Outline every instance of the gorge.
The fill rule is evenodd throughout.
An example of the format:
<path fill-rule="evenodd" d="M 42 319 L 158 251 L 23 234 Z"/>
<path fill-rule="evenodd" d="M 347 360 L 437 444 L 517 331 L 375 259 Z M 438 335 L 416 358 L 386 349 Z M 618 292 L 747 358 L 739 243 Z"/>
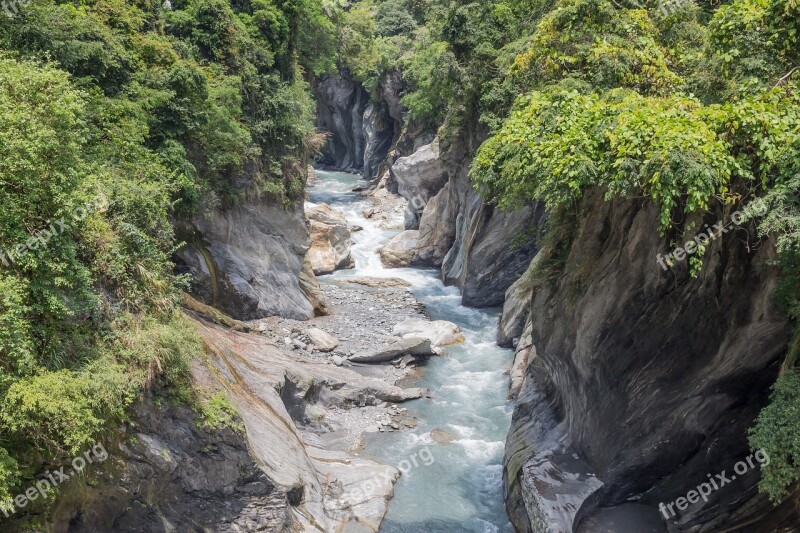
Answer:
<path fill-rule="evenodd" d="M 14 532 L 296 532 L 703 533 L 800 531 L 800 377 L 798 352 L 800 176 L 799 7 L 783 0 L 629 4 L 603 0 L 508 0 L 485 2 L 425 0 L 176 0 L 159 5 L 121 0 L 18 5 L 0 26 L 0 530 Z"/>

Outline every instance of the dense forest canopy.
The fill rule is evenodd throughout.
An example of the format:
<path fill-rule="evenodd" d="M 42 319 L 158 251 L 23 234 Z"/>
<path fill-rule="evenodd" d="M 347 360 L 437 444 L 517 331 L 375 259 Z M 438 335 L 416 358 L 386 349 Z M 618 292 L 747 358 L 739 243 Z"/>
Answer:
<path fill-rule="evenodd" d="M 176 396 L 187 396 L 186 358 L 203 350 L 191 327 L 175 309 L 184 280 L 173 275 L 170 257 L 176 245 L 173 219 L 226 205 L 254 192 L 288 205 L 302 198 L 308 155 L 316 143 L 310 81 L 343 69 L 375 94 L 388 73 L 400 72 L 407 87 L 403 98 L 409 123 L 437 132 L 444 147 L 462 135 L 481 141 L 470 176 L 488 200 L 508 210 L 538 200 L 554 211 L 574 204 L 589 187 L 601 187 L 610 196 L 648 196 L 661 208 L 660 233 L 689 231 L 687 215 L 763 197 L 770 207 L 759 228 L 777 240 L 784 282 L 780 292 L 792 318 L 798 318 L 800 98 L 797 94 L 800 10 L 795 0 L 735 0 L 721 3 L 590 0 L 515 0 L 471 2 L 460 0 L 338 0 L 178 0 L 165 2 L 101 0 L 68 2 L 34 1 L 0 18 L 0 240 L 3 255 L 0 270 L 0 498 L 47 463 L 83 448 L 125 417 L 126 408 L 153 382 L 170 384 Z M 766 448 L 772 459 L 762 485 L 776 501 L 800 476 L 800 377 L 791 351 L 771 404 L 752 433 L 752 446 Z"/>

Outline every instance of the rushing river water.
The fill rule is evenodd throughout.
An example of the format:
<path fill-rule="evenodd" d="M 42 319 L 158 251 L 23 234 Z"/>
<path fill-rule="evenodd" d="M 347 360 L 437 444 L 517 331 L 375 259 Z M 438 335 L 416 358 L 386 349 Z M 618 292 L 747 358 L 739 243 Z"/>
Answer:
<path fill-rule="evenodd" d="M 502 485 L 502 463 L 504 442 L 511 418 L 512 406 L 507 400 L 508 378 L 504 375 L 514 357 L 510 350 L 497 347 L 494 341 L 499 313 L 495 310 L 474 309 L 461 306 L 459 291 L 453 287 L 445 287 L 434 269 L 384 269 L 376 250 L 398 232 L 382 229 L 361 214 L 370 205 L 370 201 L 350 191 L 362 182 L 359 176 L 338 172 L 317 171 L 317 181 L 310 191 L 309 202 L 328 204 L 344 213 L 350 222 L 364 229 L 353 234 L 353 255 L 357 267 L 319 278 L 321 282 L 348 276 L 399 277 L 411 282 L 414 295 L 426 306 L 430 318 L 453 321 L 462 328 L 466 342 L 446 348 L 444 357 L 433 357 L 422 370 L 419 382 L 412 385 L 429 388 L 432 398 L 410 402 L 404 405 L 420 420 L 417 428 L 400 432 L 371 434 L 363 454 L 395 467 L 405 460 L 407 472 L 398 482 L 381 533 L 415 532 L 513 532 L 504 508 Z M 438 427 L 453 436 L 453 443 L 436 444 L 429 433 Z"/>

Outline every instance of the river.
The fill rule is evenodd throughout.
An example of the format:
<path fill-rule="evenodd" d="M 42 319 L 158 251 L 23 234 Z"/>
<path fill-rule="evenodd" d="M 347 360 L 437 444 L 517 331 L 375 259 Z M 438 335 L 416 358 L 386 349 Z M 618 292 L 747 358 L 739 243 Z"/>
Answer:
<path fill-rule="evenodd" d="M 495 338 L 499 314 L 497 309 L 475 309 L 462 306 L 459 291 L 454 287 L 445 287 L 435 269 L 387 269 L 382 266 L 377 249 L 399 231 L 381 229 L 375 221 L 365 218 L 362 212 L 371 205 L 370 200 L 350 191 L 357 185 L 364 183 L 359 176 L 340 172 L 316 171 L 317 179 L 309 192 L 309 202 L 326 203 L 344 213 L 351 225 L 361 226 L 364 230 L 354 233 L 352 252 L 356 267 L 319 278 L 321 283 L 348 276 L 398 277 L 410 281 L 415 297 L 424 304 L 431 318 L 451 321 L 460 326 L 466 339 L 462 344 L 445 348 L 444 356 L 431 358 L 420 374 L 420 380 L 407 385 L 429 388 L 431 398 L 404 404 L 420 421 L 415 429 L 398 432 L 369 434 L 363 455 L 391 465 L 401 465 L 406 472 L 395 485 L 395 495 L 380 531 L 384 533 L 459 532 L 514 532 L 504 508 L 502 482 L 502 463 L 505 439 L 510 423 L 513 406 L 507 399 L 508 379 L 505 374 L 513 359 L 513 351 L 496 346 Z M 437 445 L 429 433 L 438 427 L 453 436 L 453 442 Z"/>

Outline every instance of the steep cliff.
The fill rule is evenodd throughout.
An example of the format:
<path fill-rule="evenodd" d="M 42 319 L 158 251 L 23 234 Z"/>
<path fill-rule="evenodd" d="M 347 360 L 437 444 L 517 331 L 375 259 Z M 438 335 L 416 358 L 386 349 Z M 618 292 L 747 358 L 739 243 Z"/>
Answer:
<path fill-rule="evenodd" d="M 684 510 L 660 512 L 659 503 L 669 504 L 722 471 L 733 472 L 735 464 L 750 455 L 745 434 L 765 402 L 789 338 L 789 322 L 773 298 L 777 275 L 770 263 L 774 253 L 772 243 L 755 239 L 752 227 L 736 227 L 713 243 L 698 277 L 692 278 L 685 262 L 664 270 L 656 261 L 669 245 L 657 235 L 658 209 L 647 201 L 606 201 L 598 189 L 585 197 L 578 215 L 559 214 L 550 233 L 552 241 L 525 277 L 509 291 L 499 340 L 506 342 L 521 335 L 512 382 L 519 395 L 507 444 L 504 475 L 508 510 L 519 531 L 597 531 L 615 522 L 618 531 L 720 531 L 750 523 L 760 532 L 798 527 L 795 497 L 774 511 L 764 496 L 756 496 L 757 468 L 752 468 Z M 708 215 L 707 224 L 731 215 L 720 211 Z"/>
<path fill-rule="evenodd" d="M 396 160 L 391 167 L 391 174 L 399 192 L 408 202 L 405 220 L 407 229 L 419 229 L 412 237 L 416 240 L 408 262 L 415 265 L 441 267 L 443 282 L 461 288 L 463 304 L 471 306 L 484 307 L 502 305 L 506 291 L 527 268 L 537 249 L 537 237 L 546 216 L 543 207 L 535 205 L 509 213 L 500 211 L 487 204 L 471 182 L 468 174 L 470 161 L 480 140 L 465 134 L 441 148 L 438 141 L 417 147 L 413 154 Z"/>
<path fill-rule="evenodd" d="M 254 319 L 272 315 L 278 315 L 301 319 L 314 317 L 315 311 L 312 297 L 301 287 L 300 278 L 305 256 L 310 246 L 309 232 L 301 205 L 291 208 L 284 208 L 265 197 L 244 199 L 234 206 L 214 209 L 211 213 L 200 213 L 191 220 L 178 224 L 178 234 L 186 244 L 176 253 L 178 272 L 191 272 L 193 280 L 193 292 L 204 301 L 239 319 Z"/>
<path fill-rule="evenodd" d="M 399 110 L 399 78 L 388 78 L 378 90 L 379 96 L 373 99 L 359 83 L 345 71 L 336 76 L 324 77 L 316 82 L 317 107 L 316 124 L 318 130 L 329 133 L 329 137 L 317 160 L 318 164 L 344 171 L 361 173 L 365 179 L 372 179 L 378 175 L 381 166 L 402 126 L 402 116 Z"/>

